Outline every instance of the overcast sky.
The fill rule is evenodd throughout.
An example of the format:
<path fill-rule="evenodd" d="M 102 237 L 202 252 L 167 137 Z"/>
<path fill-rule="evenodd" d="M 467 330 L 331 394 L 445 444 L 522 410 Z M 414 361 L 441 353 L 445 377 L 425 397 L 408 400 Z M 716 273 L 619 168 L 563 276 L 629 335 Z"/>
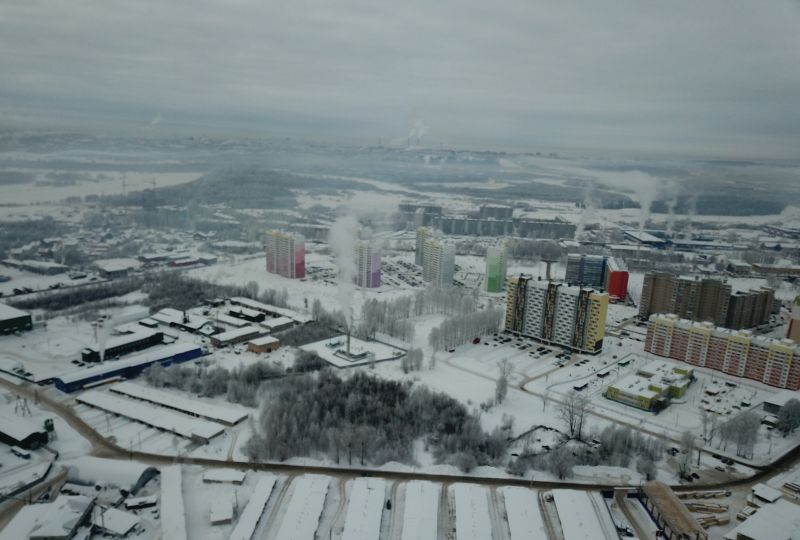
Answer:
<path fill-rule="evenodd" d="M 800 146 L 800 2 L 796 0 L 585 1 L 372 0 L 230 0 L 215 2 L 204 0 L 3 0 L 0 4 L 0 127 L 91 128 L 132 132 L 208 131 L 347 138 L 351 142 L 404 141 L 411 130 L 426 134 L 421 143 L 533 149 L 541 147 L 621 149 L 748 157 L 797 157 Z"/>

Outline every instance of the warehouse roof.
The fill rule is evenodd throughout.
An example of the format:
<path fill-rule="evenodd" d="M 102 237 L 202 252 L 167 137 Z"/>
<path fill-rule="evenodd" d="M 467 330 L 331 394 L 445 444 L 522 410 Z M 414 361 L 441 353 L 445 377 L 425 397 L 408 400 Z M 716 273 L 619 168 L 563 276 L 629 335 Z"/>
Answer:
<path fill-rule="evenodd" d="M 689 511 L 668 485 L 657 481 L 649 481 L 644 484 L 642 488 L 647 497 L 652 500 L 665 520 L 669 525 L 673 532 L 688 537 L 693 537 L 698 533 L 702 533 L 701 537 L 705 537 L 705 531 L 694 516 Z"/>
<path fill-rule="evenodd" d="M 0 432 L 1 432 L 19 441 L 24 440 L 32 434 L 44 431 L 42 427 L 12 413 L 9 405 L 0 412 Z"/>
<path fill-rule="evenodd" d="M 0 303 L 0 320 L 4 320 L 17 318 L 27 316 L 30 314 L 26 312 L 5 304 Z"/>
<path fill-rule="evenodd" d="M 91 377 L 104 374 L 108 372 L 149 363 L 168 358 L 180 354 L 194 350 L 199 349 L 197 345 L 186 343 L 175 343 L 121 360 L 111 361 L 107 361 L 95 366 L 85 369 L 81 369 L 71 373 L 58 377 L 63 383 L 67 384 L 82 380 Z"/>

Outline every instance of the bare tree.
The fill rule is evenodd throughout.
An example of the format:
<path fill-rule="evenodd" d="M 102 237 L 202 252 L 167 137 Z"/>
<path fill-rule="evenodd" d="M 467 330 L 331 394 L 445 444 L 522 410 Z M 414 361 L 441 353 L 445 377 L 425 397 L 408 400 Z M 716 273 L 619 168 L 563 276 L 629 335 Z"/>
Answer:
<path fill-rule="evenodd" d="M 495 403 L 500 404 L 505 400 L 508 390 L 508 379 L 511 371 L 511 367 L 505 358 L 499 366 L 500 370 L 500 374 L 497 380 L 495 392 Z"/>
<path fill-rule="evenodd" d="M 570 437 L 575 439 L 582 440 L 582 434 L 589 401 L 587 396 L 572 390 L 567 395 L 565 400 L 559 404 L 558 412 L 560 419 L 566 424 Z"/>
<path fill-rule="evenodd" d="M 800 400 L 796 399 L 790 399 L 782 406 L 778 415 L 778 426 L 784 437 L 795 431 L 800 425 Z"/>
<path fill-rule="evenodd" d="M 680 476 L 685 477 L 689 472 L 693 452 L 696 446 L 695 441 L 695 436 L 692 432 L 687 430 L 682 433 L 681 438 L 681 451 L 678 462 L 678 467 Z"/>

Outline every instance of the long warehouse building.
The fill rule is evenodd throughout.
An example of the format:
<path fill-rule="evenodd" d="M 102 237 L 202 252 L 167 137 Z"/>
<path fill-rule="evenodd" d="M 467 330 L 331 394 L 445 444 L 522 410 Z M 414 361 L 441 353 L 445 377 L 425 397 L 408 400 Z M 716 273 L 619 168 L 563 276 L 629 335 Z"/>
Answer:
<path fill-rule="evenodd" d="M 192 360 L 202 356 L 203 352 L 201 348 L 193 344 L 177 343 L 121 360 L 104 362 L 92 367 L 80 370 L 54 378 L 54 384 L 60 391 L 68 393 L 78 391 L 89 385 L 114 378 L 133 378 L 137 376 L 150 366 L 157 364 L 164 366 L 180 363 Z"/>

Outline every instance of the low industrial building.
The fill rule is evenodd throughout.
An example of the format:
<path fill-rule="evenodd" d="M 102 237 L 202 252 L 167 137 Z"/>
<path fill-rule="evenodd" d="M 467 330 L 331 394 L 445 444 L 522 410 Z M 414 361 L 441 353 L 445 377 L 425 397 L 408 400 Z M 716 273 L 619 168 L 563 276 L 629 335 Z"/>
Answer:
<path fill-rule="evenodd" d="M 636 374 L 629 375 L 609 385 L 605 393 L 606 398 L 644 410 L 657 412 L 666 407 L 670 399 L 683 397 L 694 377 L 693 369 L 660 361 L 655 361 L 639 369 Z"/>
<path fill-rule="evenodd" d="M 662 537 L 668 540 L 708 540 L 708 534 L 693 515 L 667 484 L 657 481 L 649 481 L 642 486 L 641 495 L 643 504 L 662 531 Z"/>
<path fill-rule="evenodd" d="M 282 317 L 287 317 L 299 324 L 306 324 L 312 321 L 312 317 L 289 308 L 280 307 L 267 304 L 244 297 L 233 297 L 229 299 L 231 304 L 249 308 L 264 313 L 269 317 L 275 318 Z"/>
<path fill-rule="evenodd" d="M 262 312 L 245 307 L 239 306 L 233 306 L 228 311 L 228 315 L 250 322 L 256 323 L 264 321 L 266 314 Z"/>
<path fill-rule="evenodd" d="M 33 328 L 31 314 L 5 304 L 0 304 L 0 334 L 11 334 L 16 332 L 27 331 Z"/>
<path fill-rule="evenodd" d="M 139 269 L 143 264 L 138 260 L 130 258 L 119 258 L 115 259 L 98 260 L 94 262 L 94 265 L 98 270 L 102 277 L 109 279 L 125 277 L 135 270 Z"/>
<path fill-rule="evenodd" d="M 208 335 L 214 332 L 214 324 L 209 320 L 203 317 L 184 311 L 177 310 L 172 308 L 165 308 L 150 316 L 149 318 L 167 326 L 189 332 Z"/>
<path fill-rule="evenodd" d="M 63 392 L 70 393 L 106 380 L 124 378 L 129 379 L 140 375 L 142 371 L 153 365 L 158 364 L 164 366 L 189 361 L 202 356 L 203 352 L 201 348 L 193 344 L 177 343 L 121 360 L 104 362 L 95 366 L 58 377 L 53 378 L 55 387 Z"/>
<path fill-rule="evenodd" d="M 12 406 L 6 405 L 3 411 L 0 411 L 0 442 L 12 446 L 16 446 L 28 450 L 34 450 L 47 444 L 49 439 L 47 430 L 41 425 L 36 425 L 23 417 L 17 416 L 10 410 Z"/>
<path fill-rule="evenodd" d="M 61 264 L 45 261 L 35 260 L 6 259 L 2 261 L 3 265 L 34 273 L 49 275 L 56 275 L 62 273 L 66 273 L 69 269 L 69 267 Z"/>
<path fill-rule="evenodd" d="M 144 331 L 125 334 L 113 337 L 108 340 L 103 347 L 87 347 L 81 352 L 82 362 L 97 362 L 101 361 L 101 349 L 105 359 L 113 359 L 134 352 L 146 349 L 154 346 L 163 343 L 163 333 L 154 331 Z"/>
<path fill-rule="evenodd" d="M 798 530 L 798 506 L 790 502 L 780 499 L 771 504 L 765 504 L 752 515 L 746 519 L 746 521 L 724 535 L 724 540 L 770 540 L 795 538 Z"/>
<path fill-rule="evenodd" d="M 248 342 L 248 351 L 261 354 L 271 352 L 278 349 L 280 346 L 280 342 L 277 338 L 270 336 L 265 336 L 260 338 L 255 339 Z"/>
<path fill-rule="evenodd" d="M 267 319 L 261 322 L 261 326 L 267 329 L 271 333 L 279 332 L 293 327 L 296 324 L 295 321 L 288 317 L 278 317 L 276 318 Z"/>
<path fill-rule="evenodd" d="M 0 533 L 0 540 L 15 540 L 23 538 L 31 540 L 69 540 L 75 536 L 79 528 L 90 523 L 91 512 L 94 504 L 94 498 L 81 495 L 59 495 L 53 502 L 40 504 L 30 504 L 22 507 L 19 511 Z"/>
<path fill-rule="evenodd" d="M 267 330 L 253 326 L 248 326 L 236 329 L 214 335 L 210 337 L 211 343 L 216 347 L 223 347 L 236 344 L 259 337 L 267 333 Z"/>

